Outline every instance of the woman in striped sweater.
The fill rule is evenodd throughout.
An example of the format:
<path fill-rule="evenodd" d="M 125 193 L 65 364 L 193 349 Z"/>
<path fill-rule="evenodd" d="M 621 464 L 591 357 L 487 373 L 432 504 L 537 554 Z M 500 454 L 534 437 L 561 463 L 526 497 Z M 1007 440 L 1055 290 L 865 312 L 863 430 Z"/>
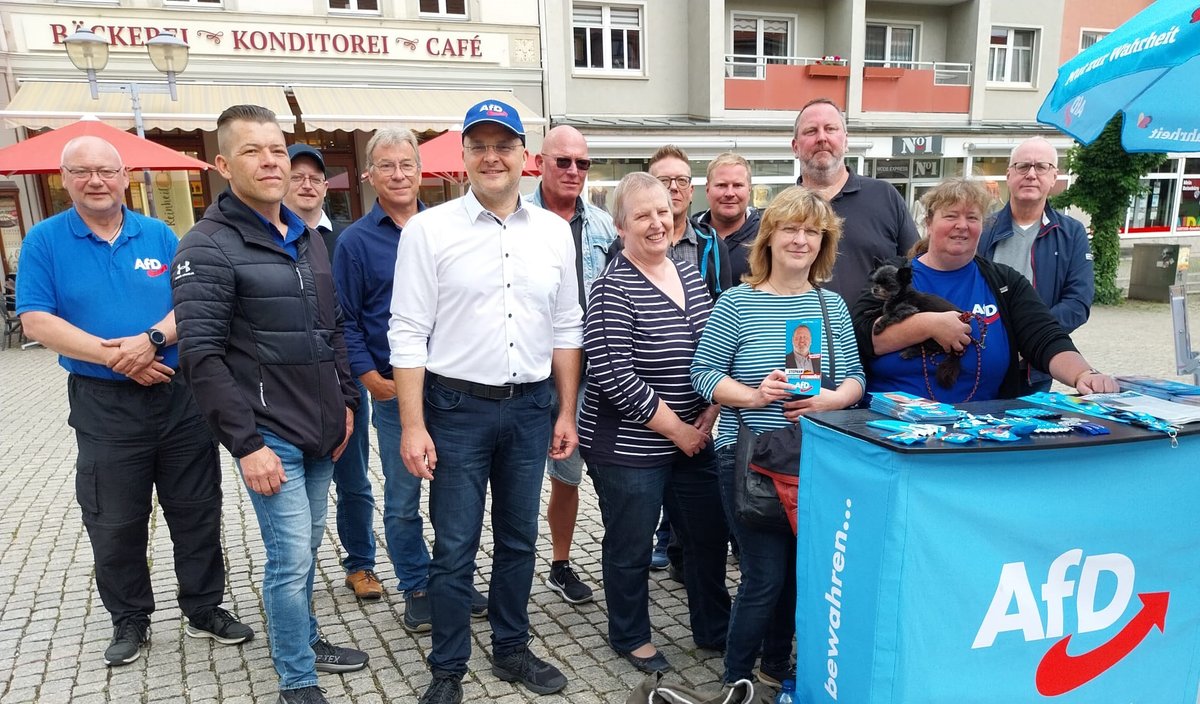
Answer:
<path fill-rule="evenodd" d="M 700 273 L 689 264 L 672 262 L 666 255 L 673 222 L 668 193 L 658 180 L 642 172 L 624 177 L 615 191 L 614 221 L 624 246 L 591 286 L 584 338 L 589 377 L 579 420 L 580 450 L 597 491 L 605 532 L 602 544 L 602 567 L 609 618 L 609 640 L 611 647 L 642 672 L 667 671 L 672 666 L 651 642 L 648 580 L 653 536 L 661 506 L 666 505 L 683 547 L 690 618 L 694 641 L 701 648 L 724 650 L 731 603 L 725 583 L 725 548 L 729 530 L 724 522 L 710 433 L 717 410 L 693 391 L 689 375 L 690 364 L 712 304 Z"/>
<path fill-rule="evenodd" d="M 848 311 L 842 297 L 816 286 L 831 276 L 842 224 L 827 201 L 807 189 L 792 186 L 778 195 L 766 209 L 749 256 L 750 272 L 742 284 L 727 291 L 716 303 L 697 350 L 690 373 L 694 387 L 704 398 L 723 405 L 716 442 L 719 476 L 726 513 L 741 549 L 741 579 L 729 626 L 724 678 L 728 683 L 749 677 L 761 652 L 760 679 L 773 685 L 795 675 L 791 657 L 795 613 L 796 539 L 790 532 L 770 532 L 732 519 L 731 503 L 739 408 L 742 420 L 756 433 L 788 426 L 807 413 L 850 407 L 862 397 L 865 380 Z M 823 385 L 817 396 L 794 398 L 784 368 L 787 355 L 789 321 L 821 319 L 822 332 L 811 344 L 822 354 Z"/>

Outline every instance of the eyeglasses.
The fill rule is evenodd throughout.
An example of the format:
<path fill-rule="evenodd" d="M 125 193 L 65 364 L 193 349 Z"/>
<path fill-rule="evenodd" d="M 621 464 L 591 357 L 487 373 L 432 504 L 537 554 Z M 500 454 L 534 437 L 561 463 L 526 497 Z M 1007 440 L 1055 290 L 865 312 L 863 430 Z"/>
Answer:
<path fill-rule="evenodd" d="M 665 177 L 657 177 L 657 179 L 669 190 L 673 185 L 680 190 L 683 190 L 691 185 L 691 176 Z"/>
<path fill-rule="evenodd" d="M 93 175 L 97 176 L 104 181 L 111 181 L 117 178 L 123 171 L 123 169 L 115 169 L 109 168 L 93 169 L 65 167 L 65 164 L 62 168 L 73 178 L 81 180 L 90 180 Z"/>
<path fill-rule="evenodd" d="M 573 159 L 569 157 L 550 157 L 544 154 L 543 157 L 553 160 L 557 168 L 561 170 L 566 170 L 570 168 L 573 162 L 579 171 L 588 171 L 592 163 L 590 159 L 584 158 L 579 158 Z"/>
<path fill-rule="evenodd" d="M 464 145 L 464 150 L 474 157 L 481 157 L 486 155 L 489 150 L 493 151 L 500 157 L 506 157 L 511 155 L 518 149 L 523 148 L 523 145 L 519 142 L 505 144 L 489 145 L 478 144 Z"/>
<path fill-rule="evenodd" d="M 790 225 L 781 227 L 777 230 L 782 233 L 787 239 L 794 239 L 799 235 L 803 234 L 807 239 L 818 239 L 824 236 L 824 231 L 810 228 L 805 228 L 797 226 Z"/>
<path fill-rule="evenodd" d="M 1009 168 L 1022 175 L 1026 175 L 1032 168 L 1038 176 L 1044 175 L 1056 168 L 1055 165 L 1049 162 L 1017 162 L 1009 165 Z"/>
<path fill-rule="evenodd" d="M 321 175 L 314 175 L 292 174 L 290 177 L 291 184 L 298 186 L 306 182 L 310 183 L 313 187 L 318 187 L 326 183 L 325 177 Z"/>
<path fill-rule="evenodd" d="M 416 163 L 411 161 L 399 162 L 383 161 L 385 162 L 374 163 L 370 166 L 385 176 L 391 176 L 398 170 L 403 176 L 412 177 L 418 172 L 418 167 Z"/>

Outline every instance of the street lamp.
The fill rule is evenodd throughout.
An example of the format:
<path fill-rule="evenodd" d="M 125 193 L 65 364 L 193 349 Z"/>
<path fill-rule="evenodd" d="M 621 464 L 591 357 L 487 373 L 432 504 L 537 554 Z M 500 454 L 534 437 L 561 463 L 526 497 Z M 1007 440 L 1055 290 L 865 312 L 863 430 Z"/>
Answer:
<path fill-rule="evenodd" d="M 75 67 L 87 73 L 92 99 L 99 100 L 99 93 L 126 93 L 130 95 L 136 132 L 139 137 L 145 138 L 145 134 L 140 96 L 143 92 L 154 94 L 169 94 L 172 101 L 177 101 L 176 75 L 186 69 L 189 57 L 189 45 L 169 32 L 163 32 L 144 42 L 151 61 L 157 70 L 167 75 L 168 82 L 167 86 L 134 82 L 98 84 L 97 73 L 107 66 L 110 44 L 88 29 L 80 29 L 62 40 L 68 55 Z M 146 196 L 150 216 L 156 217 L 149 172 L 143 169 Z"/>

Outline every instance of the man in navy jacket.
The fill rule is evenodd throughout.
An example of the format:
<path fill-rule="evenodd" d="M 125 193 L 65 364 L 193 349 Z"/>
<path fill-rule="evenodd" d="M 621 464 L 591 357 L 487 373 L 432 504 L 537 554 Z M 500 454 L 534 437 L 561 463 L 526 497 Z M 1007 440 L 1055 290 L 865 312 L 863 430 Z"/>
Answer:
<path fill-rule="evenodd" d="M 1007 264 L 1026 276 L 1068 334 L 1087 321 L 1094 296 L 1093 258 L 1085 229 L 1079 221 L 1055 210 L 1046 202 L 1057 177 L 1057 151 L 1046 139 L 1035 137 L 1023 142 L 1013 150 L 1007 172 L 1010 200 L 985 227 L 978 246 L 979 255 L 997 262 Z M 1048 390 L 1052 382 L 1049 376 L 1028 366 L 1024 359 L 1020 361 L 1026 386 L 1022 393 Z"/>

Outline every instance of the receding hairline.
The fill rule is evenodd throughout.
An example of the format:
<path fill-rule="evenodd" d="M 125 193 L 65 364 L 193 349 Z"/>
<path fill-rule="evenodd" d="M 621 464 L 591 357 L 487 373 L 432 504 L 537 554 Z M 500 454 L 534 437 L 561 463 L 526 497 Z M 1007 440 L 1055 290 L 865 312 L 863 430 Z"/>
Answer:
<path fill-rule="evenodd" d="M 1010 153 L 1009 164 L 1014 163 L 1018 151 L 1027 146 L 1040 144 L 1045 146 L 1053 156 L 1052 164 L 1057 167 L 1058 163 L 1058 150 L 1049 140 L 1041 136 L 1036 136 L 1025 140 L 1016 145 Z"/>
<path fill-rule="evenodd" d="M 124 168 L 123 160 L 120 153 L 115 146 L 101 137 L 93 135 L 81 135 L 70 140 L 65 144 L 60 154 L 60 164 L 65 166 L 69 155 L 83 147 L 91 144 L 102 149 L 107 149 L 115 157 L 117 168 Z"/>
<path fill-rule="evenodd" d="M 415 134 L 411 129 L 401 128 L 384 128 L 376 132 L 368 141 L 365 147 L 365 154 L 369 163 L 374 163 L 374 152 L 382 148 L 394 147 L 404 144 L 408 144 L 412 147 L 417 165 L 421 166 L 421 159 L 418 142 Z"/>
<path fill-rule="evenodd" d="M 559 125 L 552 128 L 547 132 L 542 144 L 541 151 L 544 155 L 549 148 L 561 148 L 562 143 L 576 142 L 583 147 L 586 152 L 588 148 L 586 138 L 583 133 L 573 126 L 569 125 Z"/>
<path fill-rule="evenodd" d="M 809 108 L 821 105 L 826 105 L 832 108 L 839 118 L 843 131 L 846 131 L 846 117 L 842 110 L 832 100 L 825 98 L 817 98 L 811 100 L 800 109 L 794 121 L 793 130 L 793 135 L 798 134 L 801 119 L 803 115 Z"/>

